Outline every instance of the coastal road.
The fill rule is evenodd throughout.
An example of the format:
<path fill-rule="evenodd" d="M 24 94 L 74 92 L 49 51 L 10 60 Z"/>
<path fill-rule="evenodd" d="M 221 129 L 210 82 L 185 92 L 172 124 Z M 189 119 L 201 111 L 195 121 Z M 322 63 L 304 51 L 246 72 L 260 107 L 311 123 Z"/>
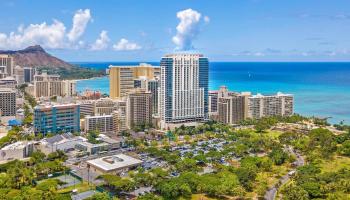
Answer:
<path fill-rule="evenodd" d="M 291 147 L 287 147 L 287 151 L 288 150 L 290 154 L 294 155 L 296 158 L 295 164 L 295 168 L 292 170 L 291 170 L 285 175 L 279 179 L 278 183 L 277 183 L 266 192 L 264 196 L 264 199 L 269 200 L 274 200 L 276 196 L 278 189 L 290 179 L 292 173 L 295 172 L 296 167 L 303 166 L 305 163 L 304 158 Z"/>

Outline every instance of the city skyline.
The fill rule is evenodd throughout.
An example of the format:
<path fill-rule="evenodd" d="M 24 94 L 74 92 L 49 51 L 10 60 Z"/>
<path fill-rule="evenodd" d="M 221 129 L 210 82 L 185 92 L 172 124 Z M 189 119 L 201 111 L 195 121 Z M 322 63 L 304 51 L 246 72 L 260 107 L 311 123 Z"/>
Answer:
<path fill-rule="evenodd" d="M 98 4 L 94 1 L 74 2 L 49 2 L 39 1 L 33 2 L 8 0 L 1 3 L 5 9 L 0 15 L 4 19 L 0 24 L 0 49 L 20 49 L 30 45 L 40 44 L 53 55 L 68 61 L 159 61 L 162 55 L 177 50 L 187 50 L 198 51 L 206 55 L 212 61 L 349 61 L 350 51 L 348 47 L 350 42 L 347 36 L 350 29 L 349 23 L 350 3 L 346 1 L 329 2 L 325 1 L 301 1 L 285 2 L 256 0 L 238 1 L 224 1 L 220 3 L 207 1 L 178 1 L 174 3 L 155 1 L 150 5 L 146 1 L 124 2 L 109 1 L 103 4 Z M 34 10 L 41 10 L 37 14 Z M 13 13 L 22 13 L 14 16 Z"/>

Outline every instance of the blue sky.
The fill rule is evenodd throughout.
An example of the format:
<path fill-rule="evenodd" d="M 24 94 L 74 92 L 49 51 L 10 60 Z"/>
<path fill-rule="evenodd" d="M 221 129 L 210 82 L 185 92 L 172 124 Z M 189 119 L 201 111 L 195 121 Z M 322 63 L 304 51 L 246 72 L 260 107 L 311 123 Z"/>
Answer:
<path fill-rule="evenodd" d="M 162 55 L 178 50 L 193 50 L 201 52 L 214 61 L 350 61 L 350 1 L 346 0 L 220 0 L 179 0 L 175 1 L 153 0 L 132 0 L 124 1 L 110 0 L 96 1 L 89 0 L 81 1 L 63 0 L 57 1 L 31 0 L 1 0 L 0 5 L 2 9 L 0 25 L 0 49 L 19 49 L 32 44 L 39 44 L 45 47 L 52 54 L 68 61 L 158 61 Z"/>

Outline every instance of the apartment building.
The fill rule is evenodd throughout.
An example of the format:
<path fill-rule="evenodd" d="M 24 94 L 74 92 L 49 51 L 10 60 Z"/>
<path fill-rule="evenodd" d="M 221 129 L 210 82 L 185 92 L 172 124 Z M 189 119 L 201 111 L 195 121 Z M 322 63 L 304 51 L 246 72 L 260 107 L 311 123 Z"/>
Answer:
<path fill-rule="evenodd" d="M 114 132 L 113 117 L 112 115 L 103 115 L 101 116 L 86 116 L 85 119 L 85 129 L 83 129 L 87 132 L 92 131 L 97 131 L 100 133 L 110 133 Z"/>
<path fill-rule="evenodd" d="M 95 101 L 95 115 L 110 115 L 115 109 L 116 111 L 116 105 L 115 101 L 109 98 L 102 98 Z"/>
<path fill-rule="evenodd" d="M 35 134 L 41 133 L 45 135 L 48 133 L 61 133 L 70 132 L 72 133 L 80 131 L 80 104 L 61 104 L 57 105 L 47 104 L 46 105 L 42 104 L 34 107 L 34 130 Z"/>
<path fill-rule="evenodd" d="M 127 104 L 126 108 L 127 110 L 126 114 L 127 120 L 126 119 L 128 128 L 132 128 L 139 125 L 148 125 L 152 124 L 152 93 L 147 91 L 144 89 L 133 89 L 135 90 L 130 91 L 127 97 Z"/>
<path fill-rule="evenodd" d="M 15 116 L 16 114 L 16 90 L 15 90 L 11 88 L 0 88 L 0 116 Z"/>
<path fill-rule="evenodd" d="M 218 92 L 217 107 L 217 117 L 218 121 L 219 121 L 226 124 L 236 124 L 245 119 L 245 96 L 238 93 L 229 92 L 226 86 L 222 86 Z"/>
<path fill-rule="evenodd" d="M 7 76 L 13 76 L 14 72 L 14 61 L 12 56 L 5 54 L 0 54 L 0 66 L 4 66 L 5 68 L 6 77 Z"/>
<path fill-rule="evenodd" d="M 183 53 L 179 53 L 177 54 L 172 54 L 166 55 L 161 59 L 160 94 L 160 113 L 161 127 L 166 128 L 167 124 L 176 123 L 198 122 L 208 119 L 208 70 L 209 64 L 208 59 L 201 54 Z"/>
<path fill-rule="evenodd" d="M 138 78 L 149 79 L 154 79 L 157 68 L 156 68 L 151 65 L 150 65 L 142 63 L 140 65 L 136 66 L 109 66 L 110 84 L 110 97 L 114 99 L 126 96 L 128 92 L 129 91 L 134 88 L 134 79 L 140 79 Z M 142 83 L 138 81 L 137 81 L 140 85 Z"/>
<path fill-rule="evenodd" d="M 249 100 L 249 108 L 248 112 L 249 118 L 257 119 L 260 118 L 267 116 L 288 116 L 293 115 L 294 111 L 294 99 L 293 95 L 289 94 L 284 94 L 280 92 L 279 92 L 275 95 L 269 95 L 265 96 L 261 94 L 254 95 L 248 98 Z"/>

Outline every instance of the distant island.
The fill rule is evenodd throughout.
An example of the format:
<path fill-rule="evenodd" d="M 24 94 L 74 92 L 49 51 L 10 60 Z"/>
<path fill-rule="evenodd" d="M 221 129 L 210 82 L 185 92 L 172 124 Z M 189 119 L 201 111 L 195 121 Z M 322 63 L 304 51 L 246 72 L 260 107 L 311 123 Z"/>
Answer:
<path fill-rule="evenodd" d="M 59 74 L 62 79 L 86 79 L 96 77 L 105 76 L 105 71 L 91 68 L 81 67 L 80 66 L 71 64 L 51 55 L 44 50 L 39 44 L 34 46 L 30 46 L 22 50 L 15 51 L 11 50 L 0 50 L 0 54 L 6 54 L 12 56 L 14 60 L 15 65 L 18 65 L 24 67 L 35 67 L 38 71 L 46 70 L 50 74 Z"/>

